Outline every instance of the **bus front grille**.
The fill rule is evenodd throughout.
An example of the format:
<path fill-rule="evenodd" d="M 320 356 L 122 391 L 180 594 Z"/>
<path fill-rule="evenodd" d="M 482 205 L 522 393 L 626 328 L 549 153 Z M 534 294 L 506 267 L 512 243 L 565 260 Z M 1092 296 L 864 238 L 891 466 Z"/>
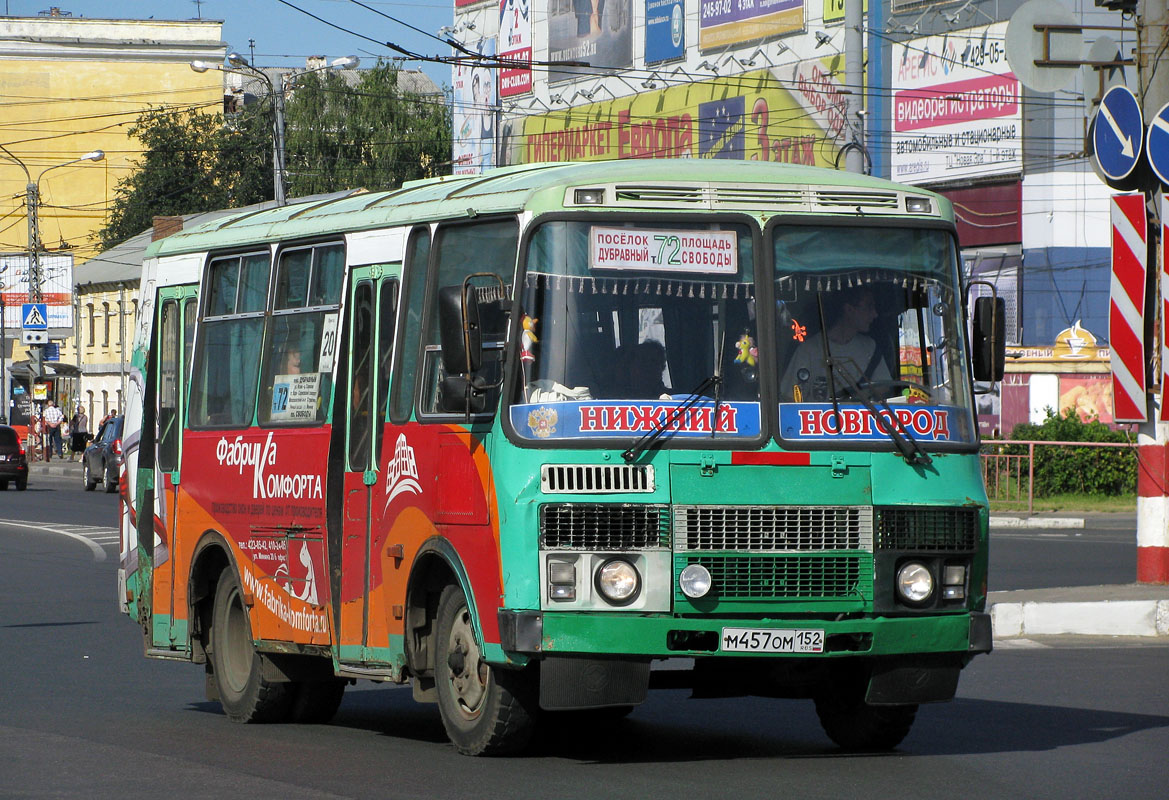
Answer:
<path fill-rule="evenodd" d="M 540 548 L 547 550 L 593 550 L 606 551 L 668 548 L 670 544 L 668 520 L 668 507 L 660 505 L 622 504 L 580 504 L 566 503 L 542 505 L 539 516 Z"/>
<path fill-rule="evenodd" d="M 847 506 L 675 506 L 673 513 L 674 538 L 678 550 L 785 551 L 871 550 L 873 539 L 872 511 L 869 507 Z"/>
<path fill-rule="evenodd" d="M 953 507 L 883 507 L 876 509 L 876 546 L 878 550 L 897 550 L 939 552 L 971 552 L 977 549 L 979 534 L 979 512 L 977 508 Z"/>
<path fill-rule="evenodd" d="M 679 554 L 675 555 L 675 571 L 679 572 L 690 564 L 700 564 L 710 572 L 713 586 L 712 597 L 720 602 L 774 600 L 794 601 L 845 600 L 861 601 L 872 596 L 872 558 L 869 554 L 748 556 L 712 553 L 699 555 Z M 679 601 L 690 602 L 679 595 Z"/>
<path fill-rule="evenodd" d="M 545 493 L 570 494 L 639 493 L 651 493 L 655 488 L 653 465 L 604 465 L 582 464 L 546 464 L 541 467 L 541 490 Z"/>

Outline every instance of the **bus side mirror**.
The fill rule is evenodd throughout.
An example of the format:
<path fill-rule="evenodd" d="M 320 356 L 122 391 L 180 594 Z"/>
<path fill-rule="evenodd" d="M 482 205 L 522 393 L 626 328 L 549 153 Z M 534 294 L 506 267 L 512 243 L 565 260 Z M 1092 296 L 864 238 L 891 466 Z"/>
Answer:
<path fill-rule="evenodd" d="M 447 286 L 439 288 L 439 325 L 443 368 L 447 375 L 471 375 L 480 369 L 482 361 L 482 346 L 478 304 L 473 286 L 466 282 L 459 285 Z"/>
<path fill-rule="evenodd" d="M 980 381 L 1000 381 L 1003 377 L 1005 370 L 1006 308 L 1004 299 L 999 297 L 980 297 L 975 300 L 973 324 L 972 349 L 974 379 Z"/>

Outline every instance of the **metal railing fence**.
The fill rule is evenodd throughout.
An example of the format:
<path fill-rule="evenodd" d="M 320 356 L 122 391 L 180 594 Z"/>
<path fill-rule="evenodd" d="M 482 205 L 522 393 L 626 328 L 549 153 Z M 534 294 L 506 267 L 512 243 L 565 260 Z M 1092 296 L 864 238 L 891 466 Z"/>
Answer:
<path fill-rule="evenodd" d="M 1136 442 L 1122 442 L 1044 441 L 1034 440 L 983 440 L 981 454 L 982 470 L 989 501 L 1003 506 L 1025 505 L 1028 513 L 1034 512 L 1035 463 L 1035 446 L 1049 446 L 1087 448 L 1124 448 L 1136 450 Z M 1005 453 L 1007 446 L 1026 446 L 1026 453 Z"/>

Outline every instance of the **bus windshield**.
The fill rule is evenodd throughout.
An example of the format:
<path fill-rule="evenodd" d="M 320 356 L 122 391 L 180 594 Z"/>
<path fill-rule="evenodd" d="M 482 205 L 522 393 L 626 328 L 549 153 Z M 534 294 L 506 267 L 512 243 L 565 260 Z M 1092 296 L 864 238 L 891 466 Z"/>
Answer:
<path fill-rule="evenodd" d="M 796 225 L 776 225 L 770 230 L 774 257 L 780 438 L 802 444 L 889 441 L 889 422 L 919 446 L 976 441 L 959 312 L 960 292 L 953 238 L 943 230 Z"/>
<path fill-rule="evenodd" d="M 509 417 L 518 436 L 531 439 L 605 439 L 638 437 L 664 426 L 678 440 L 704 439 L 703 443 L 758 437 L 761 433 L 755 288 L 754 245 L 750 228 L 742 223 L 672 220 L 667 223 L 604 218 L 591 221 L 550 221 L 539 225 L 530 239 L 522 288 L 520 373 Z"/>

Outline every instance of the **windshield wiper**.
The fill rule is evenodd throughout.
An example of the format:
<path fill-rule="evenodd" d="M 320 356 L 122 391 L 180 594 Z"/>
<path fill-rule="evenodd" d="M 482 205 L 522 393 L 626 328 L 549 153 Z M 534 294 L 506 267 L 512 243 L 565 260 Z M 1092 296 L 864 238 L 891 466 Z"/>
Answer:
<path fill-rule="evenodd" d="M 923 450 L 909 431 L 904 428 L 884 398 L 879 398 L 880 408 L 886 412 L 887 416 L 880 414 L 870 392 L 844 370 L 844 360 L 832 364 L 829 373 L 834 369 L 839 369 L 841 377 L 847 385 L 848 390 L 854 399 L 858 400 L 871 414 L 879 428 L 890 437 L 901 454 L 910 465 L 919 465 L 924 466 L 932 464 L 932 458 Z M 836 418 L 837 430 L 841 430 L 841 421 L 838 408 L 836 408 Z M 852 362 L 852 367 L 856 370 L 856 365 Z M 835 402 L 835 391 L 833 397 Z"/>
<path fill-rule="evenodd" d="M 845 362 L 851 363 L 851 359 L 836 359 L 831 353 L 825 320 L 822 292 L 817 292 L 817 301 L 821 327 L 821 337 L 825 370 L 837 430 L 842 429 L 839 407 L 839 400 L 834 377 L 838 369 L 852 397 L 860 402 L 872 414 L 879 428 L 888 435 L 907 462 L 912 465 L 929 465 L 933 460 L 920 446 L 912 435 L 902 427 L 884 397 L 879 401 L 883 410 L 889 415 L 886 419 L 882 417 L 872 399 L 870 392 L 861 384 L 866 382 L 863 375 L 853 362 L 852 366 L 860 377 L 857 381 L 844 370 Z"/>
<path fill-rule="evenodd" d="M 680 420 L 684 418 L 684 414 L 705 398 L 708 390 L 714 387 L 714 410 L 712 420 L 712 437 L 717 427 L 722 381 L 719 369 L 715 374 L 705 379 L 676 407 L 666 414 L 664 422 L 660 419 L 656 421 L 652 430 L 642 436 L 621 454 L 623 459 L 627 464 L 633 461 Z"/>

